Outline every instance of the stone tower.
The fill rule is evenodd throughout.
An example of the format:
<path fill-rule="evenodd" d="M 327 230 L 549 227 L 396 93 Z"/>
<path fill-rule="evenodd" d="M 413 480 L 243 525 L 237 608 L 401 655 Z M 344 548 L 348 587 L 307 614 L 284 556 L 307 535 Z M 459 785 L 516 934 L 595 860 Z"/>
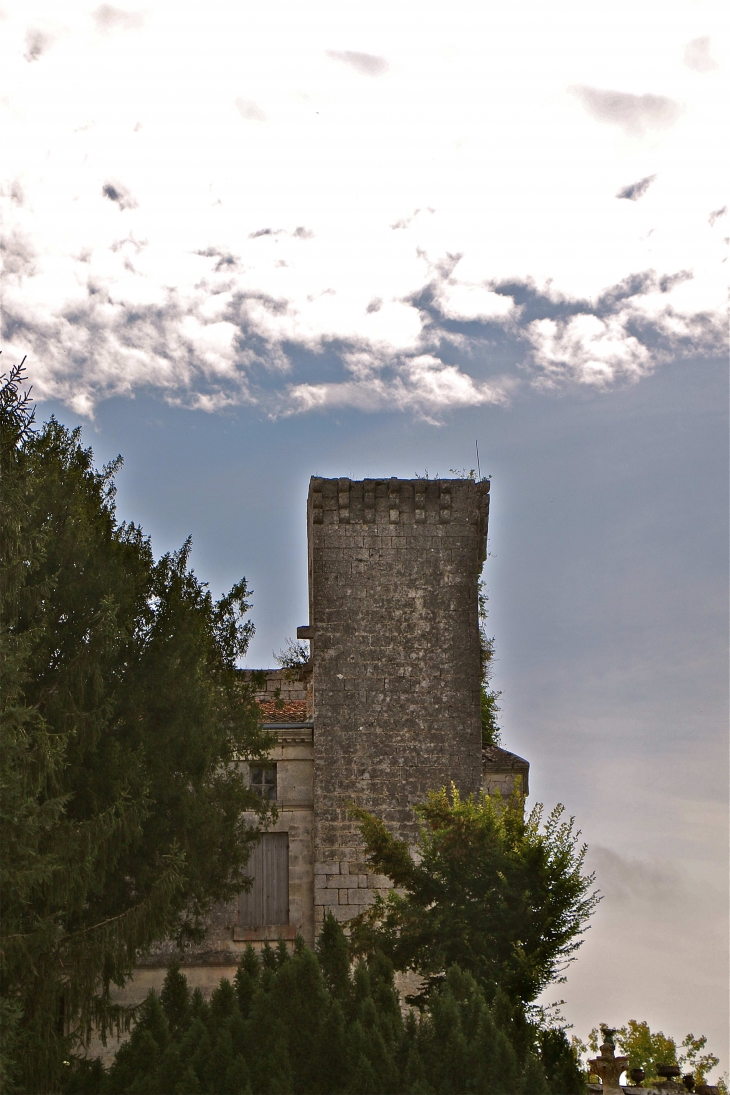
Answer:
<path fill-rule="evenodd" d="M 462 794 L 480 791 L 482 784 L 480 705 L 480 640 L 478 624 L 478 580 L 486 554 L 489 483 L 464 480 L 363 480 L 311 478 L 308 505 L 310 624 L 298 633 L 312 640 L 314 717 L 314 830 L 315 924 L 321 921 L 327 907 L 342 921 L 356 914 L 385 880 L 366 876 L 357 824 L 347 814 L 351 802 L 374 812 L 404 839 L 413 839 L 418 831 L 412 808 L 432 790 L 454 782 Z"/>
<path fill-rule="evenodd" d="M 480 640 L 478 628 L 478 579 L 486 554 L 489 483 L 464 480 L 352 480 L 312 478 L 308 500 L 310 624 L 298 629 L 298 637 L 311 639 L 311 662 L 296 669 L 241 670 L 260 690 L 257 694 L 264 726 L 273 737 L 269 763 L 249 766 L 250 786 L 277 804 L 278 816 L 264 834 L 249 864 L 253 887 L 233 901 L 212 910 L 204 943 L 186 952 L 182 961 L 190 985 L 208 996 L 224 976 L 232 980 L 245 946 L 301 937 L 312 947 L 327 908 L 342 922 L 359 913 L 390 880 L 370 874 L 363 863 L 359 830 L 347 811 L 351 802 L 372 811 L 405 840 L 418 834 L 413 809 L 431 790 L 455 783 L 461 793 L 528 791 L 528 762 L 494 744 L 482 747 L 480 717 Z M 139 1004 L 150 987 L 160 991 L 170 959 L 179 955 L 172 940 L 139 959 L 132 982 L 114 994 L 118 1003 Z M 116 1044 L 93 1047 L 109 1063 Z"/>

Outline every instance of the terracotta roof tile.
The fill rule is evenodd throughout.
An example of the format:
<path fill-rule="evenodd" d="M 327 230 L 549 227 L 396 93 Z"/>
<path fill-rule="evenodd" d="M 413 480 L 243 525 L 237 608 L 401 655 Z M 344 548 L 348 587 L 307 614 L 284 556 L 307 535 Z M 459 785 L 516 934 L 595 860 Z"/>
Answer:
<path fill-rule="evenodd" d="M 304 721 L 306 717 L 306 701 L 258 701 L 264 720 L 270 722 Z"/>

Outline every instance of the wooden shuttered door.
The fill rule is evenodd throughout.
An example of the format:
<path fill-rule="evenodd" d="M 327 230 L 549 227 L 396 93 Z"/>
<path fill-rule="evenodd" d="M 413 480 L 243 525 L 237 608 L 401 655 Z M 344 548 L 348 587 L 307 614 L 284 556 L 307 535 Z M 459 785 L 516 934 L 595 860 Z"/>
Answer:
<path fill-rule="evenodd" d="M 239 926 L 255 928 L 289 923 L 289 862 L 288 833 L 264 833 L 249 860 L 247 872 L 254 880 L 251 890 L 239 896 Z"/>

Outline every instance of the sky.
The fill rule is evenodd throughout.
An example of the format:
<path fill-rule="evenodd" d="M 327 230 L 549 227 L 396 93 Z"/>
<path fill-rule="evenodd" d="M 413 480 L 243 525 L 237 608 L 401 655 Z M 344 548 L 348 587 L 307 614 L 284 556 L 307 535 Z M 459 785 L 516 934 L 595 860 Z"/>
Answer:
<path fill-rule="evenodd" d="M 582 829 L 604 898 L 566 984 L 554 989 L 577 1033 L 640 1018 L 676 1037 L 704 1032 L 727 1068 L 727 383 L 724 303 L 729 225 L 722 103 L 727 99 L 726 24 L 719 4 L 698 0 L 478 4 L 461 0 L 134 4 L 6 2 L 0 8 L 0 178 L 3 359 L 7 365 L 25 356 L 39 415 L 81 426 L 100 463 L 121 453 L 119 516 L 140 521 L 160 554 L 193 534 L 193 565 L 218 595 L 244 573 L 254 590 L 252 616 L 257 629 L 246 664 L 266 666 L 307 618 L 305 504 L 309 475 L 432 477 L 475 466 L 475 441 L 493 486 L 487 582 L 505 745 L 531 760 L 532 801 L 563 802 Z"/>

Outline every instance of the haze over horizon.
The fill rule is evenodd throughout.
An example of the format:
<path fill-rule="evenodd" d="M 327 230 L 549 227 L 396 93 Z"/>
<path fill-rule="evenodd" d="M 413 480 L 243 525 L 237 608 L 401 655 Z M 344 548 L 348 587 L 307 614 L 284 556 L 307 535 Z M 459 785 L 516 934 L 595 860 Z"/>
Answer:
<path fill-rule="evenodd" d="M 703 0 L 535 3 L 478 7 L 467 0 L 337 4 L 330 2 L 88 4 L 11 1 L 2 7 L 2 223 L 3 362 L 26 358 L 40 420 L 52 412 L 71 427 L 79 423 L 100 464 L 120 453 L 119 518 L 140 521 L 159 555 L 192 534 L 194 567 L 218 594 L 244 573 L 252 586 L 255 635 L 246 664 L 266 666 L 307 618 L 305 499 L 310 474 L 413 477 L 475 467 L 474 442 L 493 485 L 487 582 L 504 745 L 531 760 L 532 801 L 564 802 L 583 830 L 605 899 L 560 993 L 576 1033 L 640 1018 L 675 1037 L 704 1032 L 727 1070 L 727 376 L 724 307 L 728 221 L 722 103 L 728 79 L 721 5 Z"/>

